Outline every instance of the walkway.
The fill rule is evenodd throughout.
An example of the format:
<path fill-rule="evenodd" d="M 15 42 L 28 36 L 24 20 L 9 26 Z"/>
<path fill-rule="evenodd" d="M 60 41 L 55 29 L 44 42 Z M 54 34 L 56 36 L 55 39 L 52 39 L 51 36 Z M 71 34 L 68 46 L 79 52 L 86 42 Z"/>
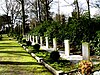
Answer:
<path fill-rule="evenodd" d="M 5 35 L 3 35 L 3 38 L 0 42 L 0 75 L 52 75 L 45 67 L 38 63 L 37 62 L 35 59 L 30 56 L 31 55 L 27 53 L 14 39 L 10 38 Z"/>

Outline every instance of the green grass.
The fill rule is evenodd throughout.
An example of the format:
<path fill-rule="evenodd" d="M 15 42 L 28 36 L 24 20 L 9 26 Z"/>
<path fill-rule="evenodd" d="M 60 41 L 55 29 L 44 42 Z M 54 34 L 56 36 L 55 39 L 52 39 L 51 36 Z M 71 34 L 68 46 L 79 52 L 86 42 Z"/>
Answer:
<path fill-rule="evenodd" d="M 10 38 L 9 38 L 5 35 L 3 35 L 3 38 L 1 42 L 0 40 L 0 75 L 54 75 L 52 74 L 42 65 L 38 63 L 37 62 L 35 59 L 30 56 L 31 55 L 27 53 L 14 39 Z"/>

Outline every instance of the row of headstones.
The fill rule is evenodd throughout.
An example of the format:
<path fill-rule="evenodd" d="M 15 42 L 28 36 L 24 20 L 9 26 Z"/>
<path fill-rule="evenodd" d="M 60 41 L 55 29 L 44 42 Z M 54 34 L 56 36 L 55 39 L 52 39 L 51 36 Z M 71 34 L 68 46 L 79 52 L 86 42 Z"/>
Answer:
<path fill-rule="evenodd" d="M 89 47 L 89 43 L 85 42 L 83 42 L 82 45 L 82 56 L 84 60 L 89 60 L 90 52 Z M 40 37 L 37 36 L 35 36 L 27 35 L 26 38 L 27 41 L 31 41 L 32 43 L 33 46 L 34 44 L 38 43 L 38 38 Z M 70 56 L 69 53 L 70 55 L 70 51 L 69 40 L 64 40 L 65 48 L 65 54 L 66 56 Z M 57 49 L 57 45 L 56 38 L 53 38 L 53 49 L 56 50 Z M 46 45 L 47 50 L 49 47 L 49 42 L 48 37 L 45 37 Z M 40 39 L 40 46 L 43 46 L 43 38 L 41 36 Z"/>

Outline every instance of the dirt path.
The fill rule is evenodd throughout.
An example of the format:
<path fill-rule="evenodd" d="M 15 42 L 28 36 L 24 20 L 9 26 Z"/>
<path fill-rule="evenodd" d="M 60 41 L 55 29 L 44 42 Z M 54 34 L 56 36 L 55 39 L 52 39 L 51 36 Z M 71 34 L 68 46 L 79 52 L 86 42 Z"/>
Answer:
<path fill-rule="evenodd" d="M 0 75 L 52 75 L 47 69 L 40 64 L 38 63 L 37 62 L 35 59 L 30 56 L 31 55 L 27 53 L 17 42 L 13 39 L 8 38 L 6 35 L 3 35 L 3 39 L 1 40 L 0 41 Z"/>

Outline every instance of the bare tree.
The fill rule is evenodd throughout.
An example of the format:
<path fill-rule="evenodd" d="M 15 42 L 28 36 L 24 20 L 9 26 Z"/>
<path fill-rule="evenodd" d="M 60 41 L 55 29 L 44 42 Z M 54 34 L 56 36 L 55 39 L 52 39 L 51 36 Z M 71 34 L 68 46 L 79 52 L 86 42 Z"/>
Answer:
<path fill-rule="evenodd" d="M 75 6 L 74 12 L 78 13 L 77 14 L 77 18 L 78 20 L 80 16 L 79 5 L 78 0 L 74 0 L 74 3 L 73 3 Z"/>
<path fill-rule="evenodd" d="M 87 1 L 88 10 L 89 20 L 91 18 L 90 13 L 90 1 L 89 0 L 85 0 Z"/>
<path fill-rule="evenodd" d="M 5 0 L 6 7 L 5 5 L 6 9 L 3 8 L 5 7 L 1 7 L 5 13 L 7 17 L 7 22 L 8 20 L 9 21 L 9 18 L 8 18 L 11 5 L 10 4 L 9 0 Z M 9 27 L 10 28 L 9 22 L 8 22 L 8 31 L 10 31 Z"/>
<path fill-rule="evenodd" d="M 25 12 L 24 5 L 25 7 L 24 0 L 15 0 L 21 5 L 22 9 L 21 8 L 22 12 L 22 33 L 24 36 L 25 32 Z"/>

